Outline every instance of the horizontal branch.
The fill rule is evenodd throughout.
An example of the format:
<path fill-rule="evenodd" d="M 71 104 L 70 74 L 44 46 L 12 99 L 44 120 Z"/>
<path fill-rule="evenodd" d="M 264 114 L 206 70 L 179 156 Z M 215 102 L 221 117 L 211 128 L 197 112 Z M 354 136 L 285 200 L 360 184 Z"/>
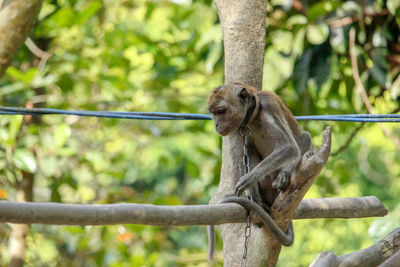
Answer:
<path fill-rule="evenodd" d="M 17 202 L 0 201 L 0 223 L 41 224 L 64 225 L 101 225 L 124 224 L 138 224 L 160 226 L 210 225 L 217 225 L 227 223 L 242 223 L 246 221 L 246 212 L 242 207 L 236 204 L 198 205 L 168 206 L 158 206 L 146 204 L 107 204 L 103 205 L 71 204 L 28 202 L 23 203 Z M 387 214 L 387 210 L 375 196 L 355 198 L 332 198 L 310 199 L 303 200 L 297 209 L 295 219 L 330 218 L 354 218 L 383 216 Z"/>

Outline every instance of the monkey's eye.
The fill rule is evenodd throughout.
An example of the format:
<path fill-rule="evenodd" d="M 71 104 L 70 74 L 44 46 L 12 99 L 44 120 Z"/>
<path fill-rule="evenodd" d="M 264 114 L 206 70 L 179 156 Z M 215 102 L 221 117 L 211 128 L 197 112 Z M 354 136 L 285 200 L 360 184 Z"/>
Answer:
<path fill-rule="evenodd" d="M 222 109 L 218 109 L 212 113 L 214 113 L 214 115 L 221 115 L 225 114 L 227 109 L 225 108 L 220 108 Z"/>
<path fill-rule="evenodd" d="M 239 94 L 239 97 L 243 100 L 245 100 L 250 97 L 249 93 L 246 88 L 242 88 Z"/>

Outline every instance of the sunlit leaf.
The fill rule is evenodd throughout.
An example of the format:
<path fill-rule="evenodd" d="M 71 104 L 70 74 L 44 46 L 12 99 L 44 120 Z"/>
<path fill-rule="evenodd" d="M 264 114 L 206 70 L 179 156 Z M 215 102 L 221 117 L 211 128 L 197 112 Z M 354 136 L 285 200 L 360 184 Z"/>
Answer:
<path fill-rule="evenodd" d="M 400 97 L 400 75 L 398 75 L 396 79 L 394 81 L 391 87 L 391 95 L 392 99 L 396 99 L 399 95 Z"/>
<path fill-rule="evenodd" d="M 29 84 L 35 76 L 36 75 L 38 70 L 36 68 L 32 68 L 26 71 L 27 72 L 22 72 L 19 70 L 11 66 L 7 69 L 6 74 L 10 76 L 11 78 L 25 83 L 25 84 Z"/>
<path fill-rule="evenodd" d="M 188 172 L 190 176 L 194 178 L 198 178 L 200 175 L 200 171 L 198 165 L 194 162 L 189 160 L 186 164 L 185 167 L 186 171 Z"/>
<path fill-rule="evenodd" d="M 314 20 L 323 15 L 325 15 L 333 11 L 341 5 L 341 1 L 329 0 L 331 1 L 320 1 L 310 7 L 308 11 L 307 15 L 310 20 Z"/>
<path fill-rule="evenodd" d="M 70 136 L 71 134 L 71 130 L 69 126 L 67 124 L 63 123 L 59 125 L 58 125 L 55 131 L 54 136 L 54 140 L 55 144 L 57 147 L 61 147 L 65 144 L 67 140 Z"/>
<path fill-rule="evenodd" d="M 59 10 L 50 17 L 49 20 L 53 22 L 59 27 L 69 27 L 73 25 L 76 21 L 75 22 L 76 15 L 75 10 L 72 8 L 66 7 Z"/>
<path fill-rule="evenodd" d="M 27 172 L 34 173 L 36 170 L 37 165 L 36 164 L 36 160 L 34 155 L 29 151 L 25 149 L 17 149 L 13 152 L 13 156 L 12 158 L 14 163 L 16 167 L 22 170 Z"/>
<path fill-rule="evenodd" d="M 23 119 L 23 116 L 17 115 L 19 116 L 13 116 L 10 122 L 9 126 L 9 130 L 7 143 L 12 146 L 13 145 L 15 144 L 15 141 L 18 133 L 21 127 Z"/>
<path fill-rule="evenodd" d="M 100 2 L 98 1 L 92 1 L 80 12 L 79 13 L 76 19 L 76 22 L 74 23 L 78 23 L 80 24 L 85 23 L 87 19 L 88 19 L 92 16 L 98 11 L 101 6 Z"/>
<path fill-rule="evenodd" d="M 387 0 L 387 3 L 386 4 L 388 9 L 392 15 L 396 15 L 397 10 L 400 8 L 400 0 Z"/>
<path fill-rule="evenodd" d="M 329 29 L 326 23 L 319 23 L 317 24 L 311 24 L 307 26 L 307 30 L 306 35 L 308 41 L 312 44 L 317 45 L 323 43 L 328 37 L 329 33 Z"/>

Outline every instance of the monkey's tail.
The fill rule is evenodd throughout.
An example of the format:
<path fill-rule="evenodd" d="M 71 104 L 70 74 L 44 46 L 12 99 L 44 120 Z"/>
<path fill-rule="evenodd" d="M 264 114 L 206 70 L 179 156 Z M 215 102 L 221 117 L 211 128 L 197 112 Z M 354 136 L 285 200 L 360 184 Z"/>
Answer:
<path fill-rule="evenodd" d="M 287 233 L 284 233 L 265 210 L 261 206 L 254 202 L 248 199 L 243 197 L 239 197 L 232 195 L 226 195 L 218 202 L 219 204 L 226 203 L 236 203 L 242 206 L 247 210 L 253 211 L 259 218 L 265 226 L 269 228 L 280 243 L 285 246 L 292 246 L 294 239 L 293 226 L 291 221 L 288 228 Z"/>
<path fill-rule="evenodd" d="M 211 266 L 213 263 L 213 257 L 215 246 L 215 234 L 214 225 L 208 225 L 208 241 L 209 245 L 208 252 L 208 261 Z"/>

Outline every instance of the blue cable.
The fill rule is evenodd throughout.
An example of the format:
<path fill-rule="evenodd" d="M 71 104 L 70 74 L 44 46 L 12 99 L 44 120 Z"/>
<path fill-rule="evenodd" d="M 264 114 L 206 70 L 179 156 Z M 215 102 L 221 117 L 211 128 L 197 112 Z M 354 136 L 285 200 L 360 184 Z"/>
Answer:
<path fill-rule="evenodd" d="M 130 119 L 147 120 L 211 120 L 211 116 L 206 114 L 180 113 L 156 112 L 131 112 L 109 111 L 73 111 L 45 108 L 31 108 L 5 107 L 0 107 L 0 115 L 43 115 L 56 114 L 65 115 L 86 116 L 108 118 Z M 323 115 L 301 116 L 294 116 L 298 120 L 306 120 L 329 121 L 363 122 L 400 122 L 400 114 L 340 114 L 336 115 Z"/>

